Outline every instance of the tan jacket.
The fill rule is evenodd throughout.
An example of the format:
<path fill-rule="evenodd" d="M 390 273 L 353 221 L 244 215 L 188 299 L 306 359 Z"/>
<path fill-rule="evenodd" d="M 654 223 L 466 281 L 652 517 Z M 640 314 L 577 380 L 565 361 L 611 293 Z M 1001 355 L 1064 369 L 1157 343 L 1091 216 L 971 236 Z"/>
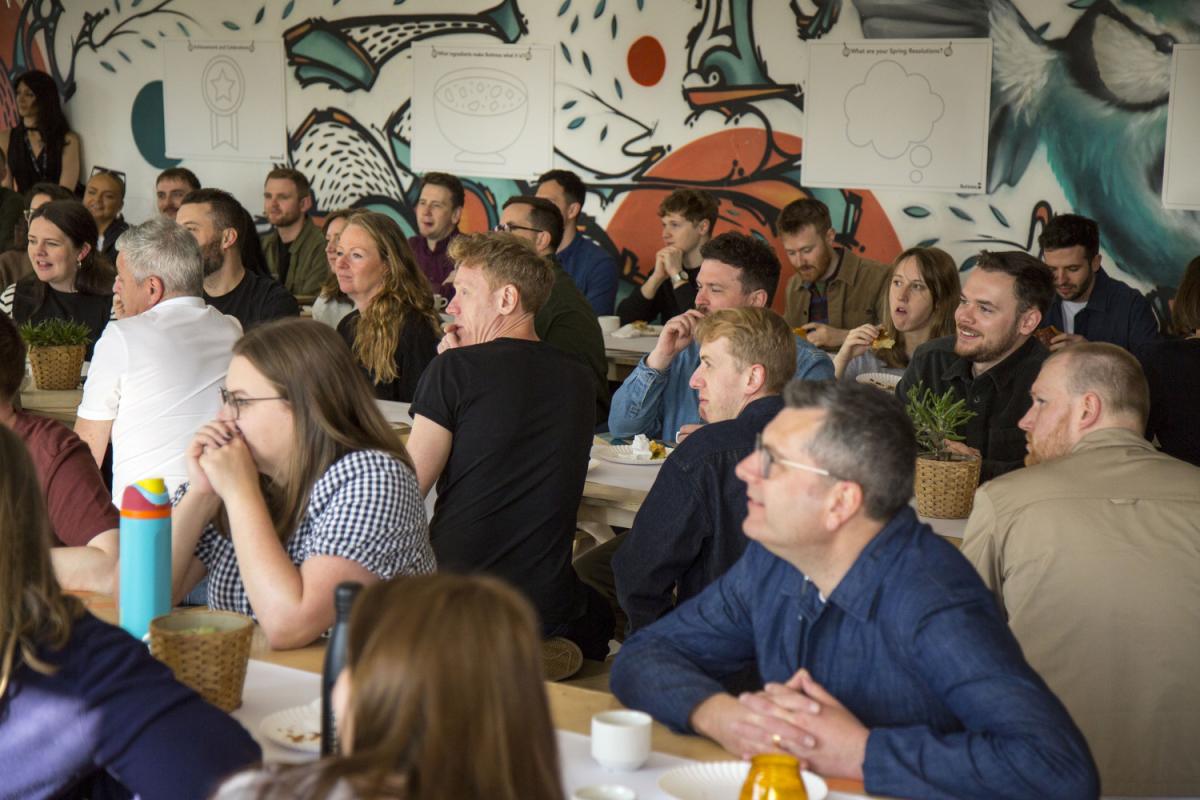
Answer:
<path fill-rule="evenodd" d="M 1104 795 L 1200 795 L 1200 469 L 1160 453 L 1133 431 L 1109 429 L 1088 434 L 1064 457 L 999 477 L 978 488 L 961 549 L 994 592 L 1026 657 L 1068 709 L 1086 737 L 1100 771 Z"/>
<path fill-rule="evenodd" d="M 834 328 L 850 329 L 866 323 L 882 323 L 887 297 L 886 292 L 892 270 L 888 265 L 861 257 L 848 250 L 841 250 L 841 265 L 828 287 L 828 302 L 829 324 Z M 784 318 L 793 328 L 809 322 L 810 289 L 805 286 L 799 275 L 794 275 L 787 284 Z"/>

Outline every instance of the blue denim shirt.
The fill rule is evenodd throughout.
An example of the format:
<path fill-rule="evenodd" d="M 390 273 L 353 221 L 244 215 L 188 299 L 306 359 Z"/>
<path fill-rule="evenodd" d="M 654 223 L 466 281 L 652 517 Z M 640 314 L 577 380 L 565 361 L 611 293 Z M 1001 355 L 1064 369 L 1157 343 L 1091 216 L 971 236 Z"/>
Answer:
<path fill-rule="evenodd" d="M 653 438 L 674 439 L 679 428 L 686 424 L 700 423 L 697 392 L 689 386 L 689 381 L 700 361 L 698 344 L 694 341 L 676 355 L 664 373 L 648 367 L 644 357 L 613 395 L 609 416 L 609 431 L 615 438 L 629 438 L 641 433 Z M 794 377 L 806 380 L 825 380 L 834 378 L 833 365 L 829 355 L 797 336 L 796 370 Z"/>
<path fill-rule="evenodd" d="M 743 408 L 736 418 L 706 425 L 684 440 L 661 468 L 632 525 L 612 560 L 618 602 L 629 618 L 629 630 L 635 631 L 650 624 L 682 602 L 699 593 L 734 564 L 749 543 L 741 527 L 747 511 L 746 484 L 735 476 L 735 466 L 753 450 L 756 437 L 784 406 L 779 395 L 757 399 Z"/>
<path fill-rule="evenodd" d="M 1081 798 L 1098 796 L 1098 776 L 1085 741 L 1060 702 L 1028 664 L 976 572 L 952 545 L 939 538 L 907 507 L 896 514 L 864 550 L 825 603 L 805 575 L 755 542 L 732 569 L 698 596 L 627 640 L 618 654 L 610 678 L 611 689 L 626 706 L 647 711 L 677 731 L 689 731 L 689 717 L 698 703 L 723 690 L 719 680 L 756 659 L 764 681 L 783 682 L 803 667 L 870 730 L 863 769 L 866 791 L 878 795 L 931 798 Z"/>
<path fill-rule="evenodd" d="M 597 316 L 613 315 L 618 285 L 617 265 L 611 255 L 600 246 L 578 233 L 569 245 L 557 255 L 557 259 L 579 289 L 584 294 Z"/>
<path fill-rule="evenodd" d="M 1140 292 L 1123 282 L 1110 277 L 1101 269 L 1096 272 L 1094 285 L 1086 307 L 1077 314 L 1074 323 L 1074 333 L 1083 336 L 1088 340 L 1112 343 L 1128 350 L 1159 338 L 1159 325 L 1150 303 Z M 1053 326 L 1065 332 L 1062 298 L 1056 294 L 1051 306 L 1039 327 Z"/>

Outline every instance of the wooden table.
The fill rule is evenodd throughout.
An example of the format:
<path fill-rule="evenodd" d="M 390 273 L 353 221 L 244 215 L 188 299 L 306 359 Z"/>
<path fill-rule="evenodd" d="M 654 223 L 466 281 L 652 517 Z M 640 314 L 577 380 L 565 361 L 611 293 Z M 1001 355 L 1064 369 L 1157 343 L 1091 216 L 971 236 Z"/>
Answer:
<path fill-rule="evenodd" d="M 19 393 L 21 408 L 28 412 L 54 419 L 65 424 L 72 428 L 76 419 L 76 411 L 82 397 L 82 389 L 60 390 L 45 390 L 34 388 L 30 380 L 30 386 Z"/>
<path fill-rule="evenodd" d="M 629 375 L 645 354 L 650 353 L 657 341 L 657 336 L 652 336 L 629 338 L 618 338 L 606 333 L 604 337 L 605 349 L 608 366 L 607 378 L 611 381 L 621 382 Z"/>

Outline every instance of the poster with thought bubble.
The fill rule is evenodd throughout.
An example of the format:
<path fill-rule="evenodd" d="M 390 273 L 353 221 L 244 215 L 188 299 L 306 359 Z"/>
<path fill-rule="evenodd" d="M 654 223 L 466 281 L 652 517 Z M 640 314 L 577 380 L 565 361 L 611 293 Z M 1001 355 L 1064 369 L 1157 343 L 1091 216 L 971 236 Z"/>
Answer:
<path fill-rule="evenodd" d="M 991 41 L 986 39 L 948 40 L 873 40 L 866 42 L 822 42 L 809 44 L 809 71 L 805 100 L 806 131 L 801 181 L 812 187 L 896 189 L 974 193 L 985 192 L 991 75 Z"/>

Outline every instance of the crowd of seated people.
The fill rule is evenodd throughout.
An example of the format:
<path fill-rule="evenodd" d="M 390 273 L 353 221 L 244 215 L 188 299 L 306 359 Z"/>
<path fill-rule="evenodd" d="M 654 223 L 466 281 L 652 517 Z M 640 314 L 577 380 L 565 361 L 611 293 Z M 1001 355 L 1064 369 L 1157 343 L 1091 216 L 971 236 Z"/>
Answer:
<path fill-rule="evenodd" d="M 1033 252 L 973 253 L 969 272 L 938 247 L 908 247 L 888 264 L 867 259 L 842 238 L 821 201 L 801 196 L 779 210 L 772 241 L 727 225 L 717 195 L 689 187 L 667 191 L 658 209 L 664 245 L 634 281 L 619 281 L 615 256 L 585 234 L 588 187 L 573 171 L 552 169 L 500 204 L 497 231 L 469 232 L 464 181 L 446 172 L 421 175 L 408 223 L 363 207 L 320 213 L 309 176 L 285 166 L 266 174 L 262 212 L 272 229 L 260 242 L 251 213 L 233 195 L 176 166 L 156 177 L 156 217 L 134 225 L 124 221 L 125 174 L 97 166 L 81 187 L 80 140 L 38 72 L 16 79 L 20 125 L 1 137 L 0 285 L 0 796 L 104 796 L 115 787 L 149 796 L 318 797 L 561 797 L 558 757 L 541 678 L 568 679 L 587 661 L 609 665 L 612 692 L 674 730 L 709 737 L 735 757 L 782 751 L 824 775 L 862 780 L 868 792 L 890 796 L 1033 797 L 1200 794 L 1196 627 L 1200 622 L 1200 439 L 1194 419 L 1200 384 L 1200 256 L 1189 264 L 1164 323 L 1139 291 L 1105 272 L 1097 223 L 1070 213 L 1046 221 Z M 120 554 L 116 503 L 132 481 L 162 476 L 173 496 L 172 598 L 251 616 L 275 650 L 317 643 L 334 622 L 333 587 L 346 580 L 366 585 L 351 616 L 347 665 L 336 690 L 342 752 L 300 770 L 265 766 L 246 732 L 177 683 L 127 635 L 89 615 L 71 592 L 114 592 Z M 914 388 L 948 393 L 974 413 L 946 449 L 981 462 L 982 479 L 959 552 L 911 509 L 916 443 L 903 403 Z M 576 559 L 577 518 L 596 432 L 616 442 L 641 434 L 674 445 L 630 527 Z M 90 364 L 73 430 L 20 408 L 27 350 L 17 326 L 49 319 L 78 320 L 91 330 Z M 599 317 L 615 312 L 622 322 L 663 323 L 653 346 L 618 385 L 611 382 Z M 34 758 L 24 744 L 70 724 L 69 742 Z M 408 404 L 413 423 L 406 440 L 383 417 L 390 400 Z M 219 742 L 199 755 L 181 742 L 199 736 Z M 880 373 L 899 383 L 889 392 L 865 379 Z"/>

